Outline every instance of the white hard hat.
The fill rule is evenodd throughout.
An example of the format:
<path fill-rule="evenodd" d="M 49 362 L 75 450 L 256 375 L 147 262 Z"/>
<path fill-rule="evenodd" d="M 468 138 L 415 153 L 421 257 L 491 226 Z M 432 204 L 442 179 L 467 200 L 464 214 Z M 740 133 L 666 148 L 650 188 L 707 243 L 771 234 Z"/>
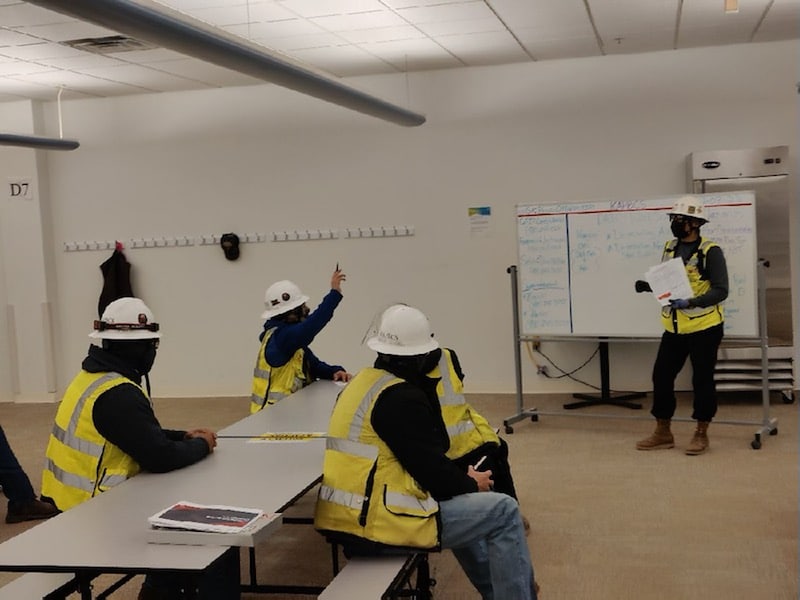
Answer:
<path fill-rule="evenodd" d="M 709 222 L 705 212 L 703 204 L 696 196 L 685 196 L 678 199 L 675 203 L 669 215 L 680 215 L 697 219 L 703 221 L 704 223 Z"/>
<path fill-rule="evenodd" d="M 159 324 L 155 321 L 153 313 L 144 303 L 141 299 L 130 297 L 124 297 L 111 302 L 105 309 L 100 320 L 94 321 L 94 330 L 89 334 L 89 338 L 100 339 L 117 339 L 122 340 L 153 339 L 161 337 Z"/>
<path fill-rule="evenodd" d="M 292 282 L 287 280 L 282 280 L 272 284 L 266 291 L 265 296 L 265 302 L 266 310 L 261 314 L 261 318 L 266 319 L 280 315 L 300 306 L 309 300 L 308 296 L 304 295 L 298 286 Z"/>
<path fill-rule="evenodd" d="M 381 316 L 379 325 L 375 334 L 367 340 L 367 346 L 378 353 L 401 356 L 409 356 L 425 354 L 434 350 L 440 346 L 434 338 L 428 319 L 425 314 L 415 308 L 402 304 L 396 304 L 386 309 Z"/>

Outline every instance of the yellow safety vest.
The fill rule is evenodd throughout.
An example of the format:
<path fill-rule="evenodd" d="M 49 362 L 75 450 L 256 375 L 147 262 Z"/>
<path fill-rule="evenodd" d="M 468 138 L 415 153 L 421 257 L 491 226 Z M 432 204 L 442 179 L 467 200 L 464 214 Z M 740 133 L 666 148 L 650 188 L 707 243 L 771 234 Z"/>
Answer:
<path fill-rule="evenodd" d="M 323 465 L 323 477 L 315 509 L 315 528 L 324 533 L 344 533 L 374 542 L 399 547 L 434 549 L 439 548 L 438 504 L 403 467 L 388 447 L 375 432 L 371 424 L 371 415 L 376 400 L 384 390 L 404 381 L 383 370 L 368 368 L 358 373 L 341 392 L 331 417 Z"/>
<path fill-rule="evenodd" d="M 724 312 L 721 303 L 707 307 L 691 307 L 684 309 L 673 309 L 668 306 L 662 307 L 661 314 L 661 321 L 666 331 L 679 334 L 691 333 L 708 329 L 724 321 Z M 686 263 L 685 267 L 694 298 L 708 292 L 711 286 L 710 281 L 702 278 L 700 259 L 700 253 L 704 258 L 712 247 L 719 247 L 716 243 L 702 239 L 697 250 Z M 666 243 L 662 256 L 662 262 L 672 259 L 678 242 L 675 238 Z"/>
<path fill-rule="evenodd" d="M 58 408 L 53 429 L 48 442 L 45 465 L 42 478 L 42 495 L 51 498 L 60 510 L 65 511 L 115 486 L 138 473 L 141 467 L 134 459 L 103 437 L 95 428 L 92 416 L 93 406 L 99 396 L 113 387 L 126 383 L 135 385 L 132 381 L 115 372 L 90 373 L 82 370 L 70 384 Z"/>
<path fill-rule="evenodd" d="M 457 459 L 486 443 L 500 444 L 498 435 L 485 418 L 474 410 L 466 401 L 463 394 L 463 385 L 454 368 L 450 351 L 443 348 L 438 366 L 426 376 L 430 378 L 441 378 L 437 386 L 436 391 L 441 405 L 442 415 L 450 441 L 450 447 L 446 456 L 451 459 Z"/>
<path fill-rule="evenodd" d="M 251 414 L 262 410 L 265 406 L 274 404 L 305 386 L 308 382 L 306 375 L 303 370 L 304 350 L 300 349 L 282 366 L 273 368 L 266 360 L 266 346 L 268 341 L 275 329 L 274 328 L 267 331 L 262 341 L 253 375 L 250 410 Z"/>

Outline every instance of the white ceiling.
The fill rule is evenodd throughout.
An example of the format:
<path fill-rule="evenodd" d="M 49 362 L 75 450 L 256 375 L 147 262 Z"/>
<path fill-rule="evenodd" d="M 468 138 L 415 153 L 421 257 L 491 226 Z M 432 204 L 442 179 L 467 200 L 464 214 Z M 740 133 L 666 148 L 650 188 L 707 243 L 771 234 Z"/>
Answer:
<path fill-rule="evenodd" d="M 725 0 L 166 0 L 159 3 L 232 34 L 337 77 L 443 69 L 666 50 L 800 38 L 800 0 L 739 0 L 739 12 L 725 13 Z M 99 97 L 256 84 L 261 80 L 162 48 L 116 52 L 104 55 L 64 45 L 67 40 L 111 36 L 119 33 L 17 0 L 0 0 L 0 102 L 24 99 L 54 100 L 63 88 L 62 99 Z"/>

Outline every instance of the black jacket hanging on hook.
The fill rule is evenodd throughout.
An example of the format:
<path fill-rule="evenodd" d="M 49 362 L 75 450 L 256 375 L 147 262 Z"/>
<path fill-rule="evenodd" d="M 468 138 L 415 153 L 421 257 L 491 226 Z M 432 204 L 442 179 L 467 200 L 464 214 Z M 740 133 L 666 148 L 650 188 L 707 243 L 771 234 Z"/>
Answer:
<path fill-rule="evenodd" d="M 102 317 L 102 313 L 108 305 L 115 300 L 121 298 L 134 296 L 130 280 L 130 273 L 131 265 L 127 260 L 123 252 L 123 246 L 118 241 L 112 256 L 100 265 L 104 281 L 98 304 L 98 318 Z"/>

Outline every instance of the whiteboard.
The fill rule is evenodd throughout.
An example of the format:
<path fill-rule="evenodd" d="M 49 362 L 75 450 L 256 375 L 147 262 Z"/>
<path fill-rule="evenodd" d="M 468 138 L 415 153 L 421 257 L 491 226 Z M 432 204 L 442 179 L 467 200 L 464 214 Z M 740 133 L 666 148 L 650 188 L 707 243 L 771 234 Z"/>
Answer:
<path fill-rule="evenodd" d="M 660 262 L 665 242 L 672 237 L 667 214 L 680 195 L 648 199 L 620 200 L 542 205 L 522 204 L 517 206 L 517 220 L 519 263 L 520 327 L 523 335 L 556 335 L 602 337 L 659 337 L 663 331 L 658 302 L 648 293 L 636 294 L 633 282 L 643 278 L 648 268 Z M 701 229 L 702 238 L 717 242 L 725 254 L 729 279 L 729 297 L 724 303 L 726 336 L 758 337 L 757 297 L 758 293 L 755 208 L 755 194 L 751 191 L 696 194 L 703 201 L 709 220 Z"/>

